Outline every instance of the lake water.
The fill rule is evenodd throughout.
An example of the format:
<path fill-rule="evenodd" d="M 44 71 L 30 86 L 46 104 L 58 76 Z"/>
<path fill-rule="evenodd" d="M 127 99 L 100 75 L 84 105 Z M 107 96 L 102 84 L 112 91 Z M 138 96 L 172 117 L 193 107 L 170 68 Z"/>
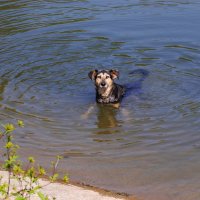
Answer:
<path fill-rule="evenodd" d="M 1 122 L 13 122 L 17 119 L 24 120 L 26 127 L 20 131 L 16 131 L 15 137 L 17 142 L 21 147 L 23 156 L 32 155 L 45 165 L 57 155 L 61 155 L 65 158 L 60 162 L 60 171 L 67 171 L 73 181 L 81 182 L 114 191 L 127 193 L 145 200 L 200 200 L 200 23 L 200 2 L 196 0 L 113 0 L 108 1 L 86 0 L 57 0 L 35 1 L 23 0 L 19 1 L 3 0 L 0 4 L 0 103 Z M 144 69 L 149 71 L 149 76 L 143 81 L 142 86 L 122 102 L 121 108 L 117 109 L 107 106 L 99 106 L 95 104 L 95 93 L 93 84 L 89 79 L 87 75 L 89 71 L 95 69 L 118 69 L 120 73 L 119 83 L 124 84 L 137 81 L 138 77 L 128 73 L 136 69 Z M 82 117 L 92 106 L 93 108 L 87 118 Z"/>

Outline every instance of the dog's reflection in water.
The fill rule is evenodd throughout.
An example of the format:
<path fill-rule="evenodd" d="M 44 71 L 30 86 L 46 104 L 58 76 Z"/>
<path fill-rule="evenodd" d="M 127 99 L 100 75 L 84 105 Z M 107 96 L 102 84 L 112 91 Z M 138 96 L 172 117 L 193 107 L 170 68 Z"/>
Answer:
<path fill-rule="evenodd" d="M 95 123 L 98 129 L 96 131 L 95 129 L 95 134 L 109 134 L 116 133 L 120 131 L 120 127 L 122 126 L 124 122 L 128 122 L 130 119 L 130 111 L 124 108 L 118 108 L 115 106 L 108 104 L 109 105 L 99 104 L 93 105 L 91 105 L 88 109 L 81 117 L 82 120 L 88 120 L 93 114 L 93 117 L 96 116 L 96 123 Z M 124 120 L 119 120 L 118 117 L 120 118 L 120 115 L 123 119 Z"/>
<path fill-rule="evenodd" d="M 3 96 L 5 95 L 3 95 L 7 85 L 8 85 L 8 80 L 2 79 L 0 82 L 0 100 L 3 100 Z"/>
<path fill-rule="evenodd" d="M 98 128 L 98 131 L 97 129 L 96 134 L 110 134 L 118 132 L 118 127 L 120 127 L 120 122 L 117 118 L 117 114 L 119 111 L 120 110 L 113 107 L 114 106 L 106 105 L 98 105 L 97 108 L 98 109 L 97 114 L 97 120 L 96 124 Z"/>

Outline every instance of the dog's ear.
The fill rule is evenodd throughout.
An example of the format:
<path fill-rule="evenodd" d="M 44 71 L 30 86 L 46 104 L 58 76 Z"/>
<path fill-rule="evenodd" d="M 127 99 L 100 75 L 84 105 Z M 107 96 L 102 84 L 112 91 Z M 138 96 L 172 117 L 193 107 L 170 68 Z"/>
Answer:
<path fill-rule="evenodd" d="M 119 77 L 119 71 L 117 70 L 111 70 L 109 71 L 112 79 L 120 78 Z"/>
<path fill-rule="evenodd" d="M 89 72 L 88 75 L 91 80 L 95 80 L 95 78 L 98 72 L 98 70 L 93 70 Z"/>

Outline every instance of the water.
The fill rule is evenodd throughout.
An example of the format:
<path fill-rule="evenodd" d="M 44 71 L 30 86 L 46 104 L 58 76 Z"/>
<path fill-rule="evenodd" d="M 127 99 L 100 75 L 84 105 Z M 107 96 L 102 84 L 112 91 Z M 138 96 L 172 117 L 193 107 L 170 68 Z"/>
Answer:
<path fill-rule="evenodd" d="M 195 200 L 200 199 L 200 124 L 200 40 L 199 33 L 200 3 L 196 0 L 179 0 L 175 1 L 165 0 L 139 0 L 135 1 L 123 0 L 99 1 L 95 0 L 41 1 L 15 1 L 5 0 L 0 2 L 0 74 L 1 78 L 0 97 L 1 122 L 12 122 L 18 119 L 24 120 L 26 128 L 16 132 L 15 140 L 22 146 L 22 156 L 33 155 L 39 159 L 44 165 L 48 165 L 55 155 L 63 155 L 64 158 L 60 164 L 60 171 L 67 171 L 70 175 L 72 180 L 119 192 L 124 192 L 146 200 L 172 200 Z M 141 68 L 150 71 L 149 75 L 144 81 L 141 89 L 123 101 L 120 110 L 105 106 L 98 106 L 94 103 L 95 97 L 93 83 L 87 78 L 87 73 L 94 68 L 114 68 L 120 70 L 120 78 L 119 83 L 124 84 L 136 81 L 139 77 L 128 74 L 133 70 Z M 81 117 L 92 107 L 91 113 L 85 118 Z"/>

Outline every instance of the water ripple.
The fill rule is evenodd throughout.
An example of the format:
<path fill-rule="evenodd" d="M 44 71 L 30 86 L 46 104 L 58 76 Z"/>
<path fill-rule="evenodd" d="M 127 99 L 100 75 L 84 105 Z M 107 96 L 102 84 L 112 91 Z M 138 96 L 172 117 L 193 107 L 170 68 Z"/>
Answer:
<path fill-rule="evenodd" d="M 166 190 L 170 184 L 175 186 L 167 191 L 171 199 L 184 199 L 184 195 L 191 196 L 190 200 L 197 200 L 193 197 L 190 189 L 199 183 L 196 179 L 199 173 L 200 159 L 199 155 L 200 89 L 200 83 L 199 8 L 197 0 L 178 1 L 164 0 L 139 1 L 131 2 L 129 0 L 93 1 L 78 0 L 60 1 L 12 1 L 6 0 L 1 3 L 0 11 L 0 43 L 1 47 L 0 52 L 0 98 L 1 122 L 16 122 L 16 118 L 24 120 L 26 127 L 16 134 L 16 141 L 21 145 L 23 150 L 22 155 L 34 152 L 44 164 L 52 156 L 60 154 L 64 156 L 62 170 L 68 170 L 76 180 L 86 181 L 87 183 L 113 190 L 141 195 L 149 188 L 149 195 L 158 194 L 166 194 Z M 139 76 L 129 74 L 134 70 L 142 68 L 150 72 L 148 76 L 139 88 L 135 89 L 130 97 L 124 99 L 119 110 L 104 106 L 96 106 L 95 101 L 95 89 L 87 75 L 89 71 L 97 68 L 117 68 L 120 72 L 119 84 L 137 83 Z M 186 185 L 189 181 L 190 186 L 184 194 L 177 198 L 173 194 L 181 191 L 177 185 L 181 183 Z M 187 183 L 182 183 L 183 178 Z"/>

